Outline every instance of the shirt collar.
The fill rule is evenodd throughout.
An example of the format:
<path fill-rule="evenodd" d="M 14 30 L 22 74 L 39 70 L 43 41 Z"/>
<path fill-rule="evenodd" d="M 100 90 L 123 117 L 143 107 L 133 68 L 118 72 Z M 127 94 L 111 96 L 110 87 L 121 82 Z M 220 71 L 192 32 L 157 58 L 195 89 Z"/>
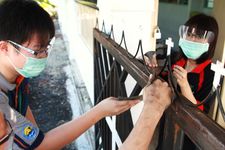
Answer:
<path fill-rule="evenodd" d="M 203 71 L 204 70 L 206 66 L 212 62 L 211 60 L 207 60 L 202 63 L 197 65 L 191 72 L 194 73 L 199 73 Z M 183 58 L 176 62 L 176 65 L 178 65 L 184 68 L 184 67 L 187 62 L 187 60 Z"/>
<path fill-rule="evenodd" d="M 197 73 L 199 73 L 203 71 L 207 65 L 211 63 L 213 61 L 209 60 L 207 60 L 197 66 L 196 68 L 192 70 L 192 72 Z"/>
<path fill-rule="evenodd" d="M 14 89 L 15 89 L 16 85 L 16 84 L 9 83 L 1 73 L 0 75 L 0 89 L 6 92 L 11 91 Z"/>

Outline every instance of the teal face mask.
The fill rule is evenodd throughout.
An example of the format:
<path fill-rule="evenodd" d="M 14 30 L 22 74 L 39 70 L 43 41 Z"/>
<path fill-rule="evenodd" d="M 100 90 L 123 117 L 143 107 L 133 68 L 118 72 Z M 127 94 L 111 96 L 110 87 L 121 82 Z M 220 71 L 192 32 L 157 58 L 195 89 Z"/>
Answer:
<path fill-rule="evenodd" d="M 203 53 L 207 52 L 209 47 L 209 43 L 202 43 L 189 41 L 181 38 L 179 40 L 179 45 L 181 48 L 183 52 L 187 58 L 195 60 L 199 58 Z"/>
<path fill-rule="evenodd" d="M 43 58 L 39 59 L 30 57 L 27 57 L 27 60 L 23 68 L 22 69 L 18 68 L 16 68 L 17 72 L 18 72 L 23 76 L 28 78 L 37 76 L 44 70 L 47 63 L 47 58 Z"/>
<path fill-rule="evenodd" d="M 24 64 L 23 68 L 19 68 L 14 65 L 10 59 L 9 59 L 11 63 L 14 67 L 18 73 L 27 78 L 33 77 L 37 76 L 44 70 L 47 63 L 47 58 L 41 58 L 39 59 L 25 56 L 21 53 L 24 57 L 26 57 L 26 59 L 27 59 L 25 64 Z"/>

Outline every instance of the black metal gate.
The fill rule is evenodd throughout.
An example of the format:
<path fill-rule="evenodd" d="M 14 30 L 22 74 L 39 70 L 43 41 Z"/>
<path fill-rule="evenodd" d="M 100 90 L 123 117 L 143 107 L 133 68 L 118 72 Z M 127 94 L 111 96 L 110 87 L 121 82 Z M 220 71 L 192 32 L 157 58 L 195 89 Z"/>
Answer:
<path fill-rule="evenodd" d="M 95 87 L 94 92 L 95 104 L 96 104 L 103 99 L 110 96 L 134 96 L 138 95 L 146 84 L 148 79 L 148 76 L 143 65 L 138 60 L 129 58 L 125 49 L 119 45 L 107 35 L 96 29 L 94 29 L 94 83 Z M 184 132 L 200 149 L 213 150 L 220 150 L 225 149 L 225 130 L 196 108 L 185 105 L 178 100 L 177 99 L 165 113 L 165 126 L 163 134 L 163 139 L 157 142 L 160 144 L 161 149 L 172 150 L 182 149 Z M 102 149 L 107 150 L 112 150 L 112 134 L 104 118 L 95 127 L 96 146 L 96 150 Z M 122 142 L 126 139 L 133 126 L 130 111 L 128 111 L 116 117 L 116 128 Z M 124 83 L 129 74 L 132 76 L 136 82 L 130 95 L 127 95 L 127 91 Z"/>

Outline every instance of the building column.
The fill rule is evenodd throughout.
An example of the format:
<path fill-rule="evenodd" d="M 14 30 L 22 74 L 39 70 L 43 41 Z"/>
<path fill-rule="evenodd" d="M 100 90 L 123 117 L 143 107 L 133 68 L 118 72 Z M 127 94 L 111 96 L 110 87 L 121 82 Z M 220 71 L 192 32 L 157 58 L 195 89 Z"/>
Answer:
<path fill-rule="evenodd" d="M 218 23 L 219 27 L 219 34 L 216 48 L 214 58 L 214 60 L 218 60 L 222 62 L 223 63 L 225 63 L 225 18 L 223 14 L 224 14 L 224 10 L 225 2 L 224 0 L 214 0 L 213 16 L 215 17 Z M 224 109 L 225 107 L 225 83 L 224 81 L 222 88 L 222 92 L 221 97 Z M 224 120 L 223 119 L 220 112 L 219 113 L 218 118 L 217 120 L 219 124 L 225 128 Z"/>

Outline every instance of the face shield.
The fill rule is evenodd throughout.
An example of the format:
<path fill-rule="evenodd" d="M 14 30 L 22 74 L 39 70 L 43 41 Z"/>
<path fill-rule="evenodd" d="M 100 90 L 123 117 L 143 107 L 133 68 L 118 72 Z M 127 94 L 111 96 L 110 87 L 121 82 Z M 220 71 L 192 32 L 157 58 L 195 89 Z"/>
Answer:
<path fill-rule="evenodd" d="M 214 33 L 212 31 L 202 30 L 198 29 L 194 27 L 184 26 L 186 25 L 181 25 L 179 29 L 179 34 L 180 38 L 186 40 L 195 42 L 204 43 L 209 43 L 213 41 L 214 39 Z"/>

